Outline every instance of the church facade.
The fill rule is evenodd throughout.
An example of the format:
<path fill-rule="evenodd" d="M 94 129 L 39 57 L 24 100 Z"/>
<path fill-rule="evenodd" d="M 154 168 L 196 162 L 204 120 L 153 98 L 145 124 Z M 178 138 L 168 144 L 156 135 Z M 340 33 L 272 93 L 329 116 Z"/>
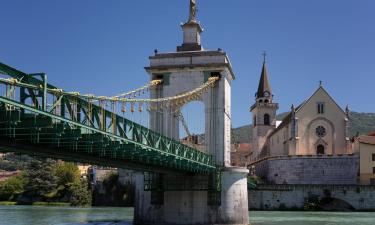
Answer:
<path fill-rule="evenodd" d="M 348 107 L 344 110 L 338 105 L 321 84 L 310 97 L 297 106 L 292 105 L 290 111 L 286 113 L 281 121 L 277 121 L 277 111 L 279 107 L 278 103 L 274 102 L 274 97 L 269 80 L 265 61 L 264 61 L 257 91 L 255 95 L 255 102 L 250 109 L 252 114 L 253 126 L 252 152 L 248 167 L 253 175 L 260 176 L 266 183 L 281 184 L 356 184 L 358 180 L 359 156 L 353 153 L 349 136 L 349 112 Z"/>
<path fill-rule="evenodd" d="M 325 155 L 346 154 L 351 153 L 351 146 L 349 136 L 349 129 L 348 108 L 344 111 L 321 85 L 318 88 L 311 96 L 297 107 L 293 105 L 282 121 L 276 121 L 276 117 L 278 104 L 273 102 L 273 94 L 269 80 L 265 62 L 264 61 L 260 80 L 257 92 L 255 96 L 255 102 L 251 107 L 253 119 L 253 154 L 256 158 L 260 158 L 268 156 L 303 155 Z"/>

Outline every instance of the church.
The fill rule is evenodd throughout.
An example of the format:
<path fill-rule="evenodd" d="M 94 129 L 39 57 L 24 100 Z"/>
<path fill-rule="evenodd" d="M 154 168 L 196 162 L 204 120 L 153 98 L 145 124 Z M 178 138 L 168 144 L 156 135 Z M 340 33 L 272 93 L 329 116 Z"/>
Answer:
<path fill-rule="evenodd" d="M 297 106 L 291 105 L 290 111 L 283 117 L 282 121 L 277 121 L 277 111 L 279 107 L 278 103 L 274 102 L 274 97 L 268 75 L 265 61 L 264 59 L 259 83 L 255 98 L 255 103 L 249 108 L 252 114 L 253 134 L 251 146 L 252 150 L 248 167 L 252 173 L 265 179 L 268 183 L 283 184 L 355 184 L 357 180 L 358 156 L 352 152 L 349 130 L 349 111 L 348 107 L 344 110 L 334 100 L 321 83 L 311 96 Z"/>
<path fill-rule="evenodd" d="M 277 121 L 276 118 L 278 107 L 278 103 L 273 102 L 273 95 L 268 75 L 265 61 L 264 61 L 257 91 L 255 95 L 255 102 L 250 108 L 253 118 L 253 138 L 252 142 L 253 150 L 253 154 L 257 157 L 289 155 L 323 155 L 344 154 L 351 153 L 351 146 L 349 137 L 348 108 L 344 111 L 329 94 L 321 84 L 309 98 L 297 106 L 291 105 L 291 110 L 287 114 L 282 121 Z"/>

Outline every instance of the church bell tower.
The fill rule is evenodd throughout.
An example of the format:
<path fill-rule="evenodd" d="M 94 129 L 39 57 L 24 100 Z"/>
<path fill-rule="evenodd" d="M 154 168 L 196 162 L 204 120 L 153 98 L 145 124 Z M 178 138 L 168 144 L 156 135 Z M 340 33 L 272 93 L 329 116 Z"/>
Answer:
<path fill-rule="evenodd" d="M 257 92 L 256 91 L 255 98 L 256 102 L 251 106 L 250 110 L 252 114 L 253 118 L 253 134 L 252 143 L 254 151 L 254 157 L 263 156 L 268 155 L 267 149 L 267 143 L 266 141 L 268 136 L 276 127 L 276 112 L 278 108 L 278 104 L 273 102 L 273 96 L 271 87 L 269 82 L 266 65 L 265 53 L 263 63 L 262 70 Z"/>

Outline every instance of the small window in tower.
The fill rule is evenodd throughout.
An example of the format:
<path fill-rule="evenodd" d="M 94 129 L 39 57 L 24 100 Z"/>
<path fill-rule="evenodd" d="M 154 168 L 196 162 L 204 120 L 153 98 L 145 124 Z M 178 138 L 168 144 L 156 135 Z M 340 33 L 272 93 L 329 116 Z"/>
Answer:
<path fill-rule="evenodd" d="M 269 126 L 270 124 L 270 118 L 269 114 L 265 114 L 264 117 L 264 125 Z"/>
<path fill-rule="evenodd" d="M 372 161 L 375 161 L 375 154 L 372 154 Z"/>
<path fill-rule="evenodd" d="M 375 174 L 375 167 L 373 167 L 373 174 Z"/>
<path fill-rule="evenodd" d="M 317 105 L 317 113 L 320 114 L 324 114 L 325 108 L 325 104 L 322 102 L 318 102 Z"/>
<path fill-rule="evenodd" d="M 254 114 L 253 121 L 253 126 L 255 127 L 257 124 L 256 120 L 256 116 Z"/>
<path fill-rule="evenodd" d="M 267 99 L 263 102 L 268 103 L 269 103 L 269 100 Z"/>

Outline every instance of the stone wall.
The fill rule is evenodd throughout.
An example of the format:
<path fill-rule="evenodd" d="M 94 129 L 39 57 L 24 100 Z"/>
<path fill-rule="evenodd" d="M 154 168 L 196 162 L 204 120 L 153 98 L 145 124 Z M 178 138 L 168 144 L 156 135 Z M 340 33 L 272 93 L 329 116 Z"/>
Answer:
<path fill-rule="evenodd" d="M 350 204 L 356 210 L 375 210 L 375 186 L 342 185 L 260 185 L 257 190 L 249 190 L 249 206 L 250 210 L 268 210 L 291 209 L 302 209 L 306 200 L 310 197 L 317 196 L 320 198 L 326 197 L 327 193 L 331 193 L 329 197 L 342 200 Z"/>
<path fill-rule="evenodd" d="M 256 175 L 266 179 L 266 182 L 272 184 L 357 184 L 359 168 L 359 155 L 315 155 L 313 156 L 286 156 L 272 157 L 262 160 L 257 163 L 253 164 Z"/>

